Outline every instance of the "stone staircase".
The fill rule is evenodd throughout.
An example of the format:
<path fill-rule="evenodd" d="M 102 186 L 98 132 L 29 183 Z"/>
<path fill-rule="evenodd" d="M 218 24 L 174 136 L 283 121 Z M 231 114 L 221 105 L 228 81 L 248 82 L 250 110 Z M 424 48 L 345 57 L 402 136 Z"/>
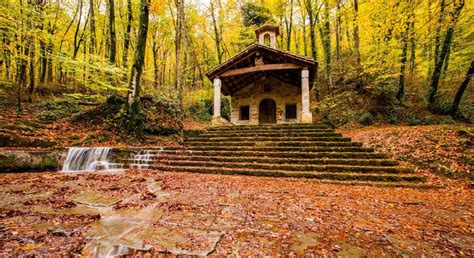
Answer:
<path fill-rule="evenodd" d="M 154 157 L 154 164 L 149 168 L 164 171 L 222 174 L 231 174 L 261 176 L 304 178 L 329 183 L 360 184 L 378 184 L 398 186 L 405 186 L 424 185 L 425 177 L 416 173 L 411 169 L 400 167 L 398 161 L 390 160 L 385 154 L 375 152 L 373 148 L 362 147 L 362 143 L 354 142 L 331 129 L 323 125 L 303 124 L 295 125 L 236 126 L 211 128 L 196 135 L 187 138 L 184 145 L 180 147 L 171 147 L 159 150 L 160 154 Z"/>

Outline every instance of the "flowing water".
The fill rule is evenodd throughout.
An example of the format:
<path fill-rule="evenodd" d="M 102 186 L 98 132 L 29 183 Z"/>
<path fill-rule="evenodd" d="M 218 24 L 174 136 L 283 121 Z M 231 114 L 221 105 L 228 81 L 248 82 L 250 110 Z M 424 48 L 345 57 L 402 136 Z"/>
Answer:
<path fill-rule="evenodd" d="M 160 155 L 160 154 L 163 150 L 163 148 L 160 148 L 160 150 L 143 150 L 136 154 L 133 159 L 131 165 L 130 163 L 130 168 L 135 169 L 148 169 L 150 165 L 150 164 L 155 158 L 156 157 Z"/>
<path fill-rule="evenodd" d="M 111 149 L 110 147 L 72 147 L 68 149 L 68 153 L 63 165 L 62 172 L 74 172 L 97 171 L 116 171 L 122 169 L 123 164 L 117 163 L 113 163 L 109 161 L 108 156 Z"/>

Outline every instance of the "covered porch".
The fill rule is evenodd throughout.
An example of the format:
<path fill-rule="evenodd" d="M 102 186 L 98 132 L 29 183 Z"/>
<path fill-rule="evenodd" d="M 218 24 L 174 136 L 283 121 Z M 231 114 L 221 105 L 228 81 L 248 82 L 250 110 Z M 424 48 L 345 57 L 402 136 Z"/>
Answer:
<path fill-rule="evenodd" d="M 271 106 L 266 109 L 270 109 L 276 104 L 272 103 L 272 99 L 285 97 L 281 101 L 291 102 L 298 106 L 298 117 L 297 122 L 302 123 L 312 123 L 312 114 L 310 108 L 310 91 L 312 87 L 317 68 L 317 62 L 311 59 L 286 52 L 262 45 L 254 44 L 226 62 L 218 66 L 206 74 L 213 83 L 214 87 L 214 95 L 213 124 L 218 125 L 221 120 L 221 93 L 232 97 L 234 103 L 234 97 L 242 98 L 243 92 L 247 92 L 247 98 L 253 97 L 260 100 L 253 109 L 258 111 L 259 122 L 262 123 L 262 114 L 260 105 Z M 278 122 L 274 119 L 268 118 L 265 123 Z M 289 92 L 296 92 L 297 96 Z M 263 102 L 266 98 L 269 101 Z M 248 89 L 252 87 L 257 89 Z M 233 108 L 238 107 L 233 105 Z"/>

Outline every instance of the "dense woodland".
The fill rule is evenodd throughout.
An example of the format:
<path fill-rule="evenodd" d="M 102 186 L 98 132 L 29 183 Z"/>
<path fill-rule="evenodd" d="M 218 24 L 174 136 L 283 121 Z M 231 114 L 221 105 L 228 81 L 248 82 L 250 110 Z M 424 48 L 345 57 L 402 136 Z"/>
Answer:
<path fill-rule="evenodd" d="M 377 0 L 260 0 L 254 1 L 184 0 L 7 0 L 1 4 L 1 96 L 16 103 L 19 112 L 22 108 L 22 103 L 37 102 L 67 94 L 96 95 L 103 98 L 114 94 L 125 97 L 129 92 L 128 113 L 133 119 L 140 116 L 140 97 L 148 95 L 175 104 L 181 122 L 186 110 L 209 109 L 213 86 L 205 76 L 206 71 L 228 59 L 255 41 L 254 29 L 266 22 L 280 26 L 277 48 L 313 58 L 319 61 L 318 77 L 313 90 L 313 108 L 321 117 L 337 125 L 353 118 L 359 122 L 373 123 L 381 112 L 384 117 L 409 110 L 416 114 L 421 110 L 435 114 L 450 114 L 455 118 L 472 119 L 474 94 L 469 80 L 474 68 L 474 18 L 471 0 L 415 0 L 411 1 Z M 334 115 L 334 106 L 353 108 Z M 397 123 L 401 117 L 388 117 L 383 121 Z M 136 120 L 128 124 L 136 127 Z"/>

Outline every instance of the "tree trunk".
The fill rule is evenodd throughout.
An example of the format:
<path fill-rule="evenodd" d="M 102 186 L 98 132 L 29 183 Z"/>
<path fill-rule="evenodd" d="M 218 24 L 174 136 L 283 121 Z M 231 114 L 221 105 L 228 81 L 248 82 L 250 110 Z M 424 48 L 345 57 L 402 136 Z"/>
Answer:
<path fill-rule="evenodd" d="M 305 0 L 306 2 L 306 8 L 308 13 L 310 34 L 310 35 L 311 55 L 314 60 L 317 60 L 317 51 L 316 40 L 315 29 L 316 25 L 314 12 L 312 4 L 312 0 Z"/>
<path fill-rule="evenodd" d="M 47 51 L 47 64 L 46 81 L 51 83 L 52 81 L 53 83 L 53 64 L 52 60 L 53 50 L 53 44 L 51 40 L 50 40 L 48 44 Z"/>
<path fill-rule="evenodd" d="M 2 33 L 3 40 L 2 38 L 2 43 L 4 47 L 3 52 L 3 60 L 5 64 L 5 73 L 4 77 L 6 81 L 9 81 L 10 79 L 11 58 L 10 44 L 10 40 L 7 36 L 5 32 Z"/>
<path fill-rule="evenodd" d="M 128 126 L 129 131 L 135 131 L 139 137 L 143 137 L 143 124 L 144 120 L 142 111 L 141 107 L 140 94 L 141 90 L 140 81 L 144 63 L 146 46 L 149 17 L 149 10 L 150 0 L 141 0 L 140 7 L 140 13 L 139 28 L 137 40 L 136 47 L 134 62 L 132 66 L 130 77 L 129 86 L 131 90 L 130 103 L 129 109 L 131 116 L 130 122 Z"/>
<path fill-rule="evenodd" d="M 218 61 L 219 64 L 223 63 L 222 62 L 222 52 L 223 52 L 221 48 L 221 36 L 219 33 L 218 23 L 217 20 L 215 12 L 215 7 L 213 1 L 214 0 L 211 0 L 210 3 L 210 11 L 213 25 L 215 42 Z"/>
<path fill-rule="evenodd" d="M 286 33 L 286 37 L 287 39 L 286 43 L 286 48 L 289 52 L 290 51 L 291 45 L 291 36 L 293 24 L 293 0 L 290 0 L 290 14 L 289 19 L 288 19 L 285 14 L 284 22 L 285 21 Z"/>
<path fill-rule="evenodd" d="M 404 25 L 406 26 L 404 33 L 403 31 L 402 40 L 402 47 L 401 62 L 399 80 L 399 87 L 397 95 L 397 98 L 400 102 L 403 99 L 405 90 L 405 74 L 407 58 L 408 42 L 408 36 L 410 32 L 410 22 L 408 22 Z"/>
<path fill-rule="evenodd" d="M 451 110 L 450 112 L 451 116 L 455 116 L 458 110 L 459 105 L 463 95 L 470 81 L 470 80 L 474 73 L 474 59 L 472 62 L 471 60 L 470 66 L 467 72 L 466 76 L 464 80 L 461 84 L 454 98 Z"/>
<path fill-rule="evenodd" d="M 302 21 L 301 20 L 302 26 L 302 37 L 303 41 L 304 55 L 307 56 L 308 54 L 307 47 L 307 43 L 306 26 L 306 16 L 304 4 L 305 3 L 303 2 L 307 0 L 299 0 L 301 1 L 300 4 L 301 15 Z"/>
<path fill-rule="evenodd" d="M 90 34 L 90 41 L 89 52 L 92 56 L 95 52 L 96 46 L 96 36 L 95 21 L 94 4 L 94 0 L 89 0 L 89 12 Z"/>
<path fill-rule="evenodd" d="M 353 34 L 354 32 L 354 46 L 356 54 L 357 77 L 356 86 L 357 89 L 360 90 L 362 89 L 362 82 L 360 77 L 362 73 L 361 59 L 360 52 L 360 40 L 359 36 L 358 17 L 358 0 L 354 0 L 354 29 Z"/>
<path fill-rule="evenodd" d="M 158 53 L 159 47 L 157 43 L 156 34 L 156 32 L 153 33 L 152 44 L 153 61 L 154 71 L 154 79 L 153 84 L 155 89 L 158 88 L 158 87 L 160 83 L 159 74 L 160 74 L 159 70 L 160 68 L 158 62 L 159 58 Z"/>
<path fill-rule="evenodd" d="M 125 67 L 127 67 L 128 52 L 130 43 L 130 37 L 132 22 L 133 18 L 132 13 L 132 4 L 131 0 L 127 0 L 127 22 L 126 31 L 124 35 L 124 44 L 123 59 L 122 57 L 123 62 L 122 66 Z"/>
<path fill-rule="evenodd" d="M 340 2 L 340 0 L 337 0 L 336 3 L 336 13 L 335 28 L 336 44 L 335 51 L 336 58 L 339 62 L 340 56 L 340 49 L 341 33 L 340 29 L 341 25 Z"/>
<path fill-rule="evenodd" d="M 108 0 L 108 8 L 109 14 L 108 12 L 109 20 L 108 18 L 109 25 L 108 23 L 109 39 L 109 61 L 112 65 L 116 63 L 116 41 L 115 20 L 114 0 Z"/>
<path fill-rule="evenodd" d="M 455 26 L 460 15 L 462 9 L 464 5 L 464 0 L 460 0 L 459 3 L 455 4 L 455 7 L 451 17 L 451 22 L 447 30 L 443 46 L 442 48 L 433 72 L 431 83 L 431 89 L 429 97 L 429 106 L 431 111 L 434 111 L 434 106 L 436 99 L 439 81 L 443 64 L 446 58 L 449 49 L 451 44 Z"/>
<path fill-rule="evenodd" d="M 440 0 L 440 5 L 439 3 L 440 9 L 439 15 L 438 17 L 438 21 L 436 26 L 435 35 L 435 46 L 434 57 L 434 61 L 435 67 L 438 62 L 439 54 L 440 56 L 439 50 L 441 46 L 441 29 L 444 18 L 445 2 L 445 0 Z"/>
<path fill-rule="evenodd" d="M 449 47 L 447 51 L 446 56 L 444 62 L 442 74 L 442 78 L 445 79 L 447 74 L 449 63 L 450 54 L 451 50 L 451 47 Z"/>
<path fill-rule="evenodd" d="M 31 40 L 29 49 L 30 53 L 29 58 L 29 79 L 28 94 L 27 101 L 31 103 L 33 100 L 33 96 L 35 89 L 35 50 L 34 37 L 32 36 L 31 35 L 30 40 Z"/>
<path fill-rule="evenodd" d="M 41 84 L 45 82 L 46 76 L 47 67 L 46 48 L 46 43 L 42 40 L 40 40 L 40 76 L 39 81 Z"/>
<path fill-rule="evenodd" d="M 178 123 L 179 131 L 180 129 L 181 140 L 183 140 L 184 132 L 184 121 L 183 98 L 183 85 L 181 81 L 182 76 L 180 75 L 183 71 L 181 65 L 181 57 L 184 38 L 185 23 L 184 20 L 184 0 L 175 0 L 176 5 L 177 9 L 176 36 L 176 51 L 175 82 L 175 86 L 178 93 L 179 113 Z"/>
<path fill-rule="evenodd" d="M 293 31 L 294 31 L 295 47 L 295 51 L 298 55 L 300 52 L 300 43 L 299 36 L 298 32 L 299 34 L 298 28 L 294 28 Z"/>
<path fill-rule="evenodd" d="M 17 112 L 21 113 L 22 109 L 21 110 L 22 89 L 26 80 L 26 67 L 27 63 L 25 58 L 30 55 L 29 54 L 28 44 L 25 44 L 24 25 L 25 21 L 21 21 L 19 25 L 19 32 L 17 36 L 16 34 L 17 40 L 17 46 L 16 44 L 17 55 L 20 58 L 17 58 L 17 72 L 16 76 L 17 86 Z M 23 4 L 22 0 L 19 1 L 20 14 L 23 15 Z"/>
<path fill-rule="evenodd" d="M 40 38 L 39 40 L 40 50 L 40 69 L 39 80 L 41 84 L 45 82 L 46 72 L 46 67 L 47 63 L 46 56 L 46 44 L 44 40 Z M 45 1 L 39 0 L 41 1 L 36 1 L 37 5 L 38 12 L 40 19 L 38 26 L 39 31 L 43 31 L 44 27 L 43 25 L 44 19 L 44 7 Z"/>
<path fill-rule="evenodd" d="M 28 29 L 30 30 L 27 43 L 29 46 L 29 69 L 28 73 L 29 77 L 28 84 L 28 90 L 27 101 L 31 103 L 33 101 L 33 97 L 32 96 L 35 90 L 35 38 L 32 32 L 30 32 L 36 29 L 34 18 L 30 17 L 31 19 L 28 24 Z M 31 0 L 27 2 L 31 11 L 30 15 L 34 15 L 35 3 L 37 2 L 33 3 Z"/>
<path fill-rule="evenodd" d="M 410 57 L 410 79 L 411 81 L 414 77 L 415 69 L 416 47 L 415 33 L 415 29 L 414 12 L 413 14 L 413 19 L 410 24 L 410 42 L 411 46 Z"/>
<path fill-rule="evenodd" d="M 79 50 L 80 46 L 80 41 L 78 38 L 80 30 L 80 26 L 82 21 L 82 14 L 83 4 L 83 0 L 78 0 L 79 16 L 75 32 L 74 37 L 74 43 L 73 41 L 74 48 L 73 55 L 73 59 L 75 59 Z"/>
<path fill-rule="evenodd" d="M 317 13 L 315 15 L 312 4 L 312 0 L 305 0 L 306 2 L 306 8 L 308 13 L 309 23 L 310 35 L 311 55 L 313 59 L 317 61 L 317 54 L 316 37 L 315 32 Z M 315 97 L 317 101 L 320 101 L 320 92 L 319 85 L 318 83 L 314 83 L 315 93 Z"/>
<path fill-rule="evenodd" d="M 332 71 L 331 48 L 331 37 L 329 13 L 330 11 L 329 5 L 329 1 L 325 0 L 324 3 L 325 8 L 324 11 L 324 19 L 323 40 L 323 44 L 325 52 L 326 74 L 326 78 L 328 82 L 328 85 L 329 91 L 332 91 L 332 80 L 331 75 Z"/>

